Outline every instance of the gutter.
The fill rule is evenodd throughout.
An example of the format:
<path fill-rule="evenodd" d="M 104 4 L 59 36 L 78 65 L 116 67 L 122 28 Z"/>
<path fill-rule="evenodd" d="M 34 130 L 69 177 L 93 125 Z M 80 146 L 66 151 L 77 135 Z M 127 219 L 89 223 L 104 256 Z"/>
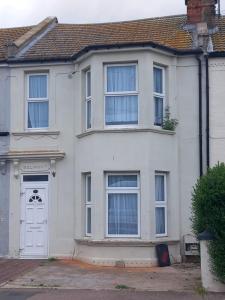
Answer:
<path fill-rule="evenodd" d="M 211 58 L 216 57 L 214 58 L 219 57 L 225 57 L 225 51 L 216 51 L 209 53 L 208 56 L 209 57 Z"/>
<path fill-rule="evenodd" d="M 206 158 L 207 168 L 211 167 L 210 166 L 210 148 L 209 131 L 210 130 L 209 127 L 209 92 L 209 68 L 208 59 L 208 55 L 205 55 L 205 59 L 206 77 Z"/>
<path fill-rule="evenodd" d="M 203 147 L 202 138 L 202 62 L 199 56 L 196 56 L 196 60 L 198 61 L 198 78 L 199 102 L 199 167 L 200 177 L 202 177 L 203 173 L 203 160 L 202 151 Z"/>
<path fill-rule="evenodd" d="M 187 49 L 185 50 L 168 47 L 163 45 L 152 42 L 142 42 L 140 43 L 126 43 L 107 45 L 108 44 L 92 45 L 88 46 L 84 48 L 80 51 L 72 56 L 74 60 L 90 51 L 106 49 L 106 50 L 111 49 L 134 48 L 137 47 L 148 47 L 155 48 L 161 50 L 166 51 L 175 55 L 201 54 L 203 50 L 199 49 Z"/>
<path fill-rule="evenodd" d="M 54 62 L 58 61 L 62 62 L 76 61 L 77 59 L 91 51 L 105 50 L 114 49 L 135 48 L 141 47 L 145 48 L 149 47 L 157 49 L 168 52 L 174 55 L 178 55 L 182 56 L 187 55 L 202 54 L 202 50 L 200 49 L 180 49 L 172 48 L 152 42 L 144 42 L 140 43 L 126 43 L 107 45 L 109 44 L 91 45 L 86 47 L 81 50 L 77 53 L 67 57 L 62 57 L 45 58 L 45 57 L 33 59 L 19 58 L 14 58 L 3 60 L 0 61 L 0 63 L 6 62 L 11 64 L 16 63 L 39 63 Z"/>
<path fill-rule="evenodd" d="M 0 136 L 9 136 L 9 132 L 0 132 Z"/>

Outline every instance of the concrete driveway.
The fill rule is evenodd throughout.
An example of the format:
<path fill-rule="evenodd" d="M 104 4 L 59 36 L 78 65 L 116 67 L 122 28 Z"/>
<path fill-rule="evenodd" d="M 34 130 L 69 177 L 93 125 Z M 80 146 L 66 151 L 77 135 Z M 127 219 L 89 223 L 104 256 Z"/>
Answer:
<path fill-rule="evenodd" d="M 4 285 L 4 288 L 22 288 L 26 287 L 31 288 L 49 288 L 99 290 L 117 290 L 150 291 L 165 291 L 188 292 L 194 292 L 200 290 L 200 269 L 198 265 L 194 264 L 188 264 L 176 265 L 165 268 L 123 268 L 97 267 L 75 261 L 69 261 L 64 260 L 51 262 L 47 261 L 42 263 L 35 269 L 11 281 Z"/>

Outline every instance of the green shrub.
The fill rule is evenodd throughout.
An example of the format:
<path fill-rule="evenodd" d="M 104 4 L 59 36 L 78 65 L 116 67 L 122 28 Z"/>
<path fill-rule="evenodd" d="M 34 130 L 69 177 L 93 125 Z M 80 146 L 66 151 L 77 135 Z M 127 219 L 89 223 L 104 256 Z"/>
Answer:
<path fill-rule="evenodd" d="M 211 260 L 212 266 L 212 270 L 221 281 L 225 283 L 225 163 L 219 163 L 216 166 L 208 170 L 207 174 L 206 174 L 200 178 L 194 188 L 192 199 L 192 226 L 194 231 L 196 235 L 202 232 L 207 229 L 208 230 L 215 235 L 216 240 L 209 243 L 209 253 Z"/>
<path fill-rule="evenodd" d="M 162 128 L 165 130 L 168 130 L 175 131 L 176 128 L 178 124 L 178 120 L 176 119 L 170 118 L 170 113 L 169 106 L 167 106 L 165 110 L 165 116 L 163 120 Z"/>

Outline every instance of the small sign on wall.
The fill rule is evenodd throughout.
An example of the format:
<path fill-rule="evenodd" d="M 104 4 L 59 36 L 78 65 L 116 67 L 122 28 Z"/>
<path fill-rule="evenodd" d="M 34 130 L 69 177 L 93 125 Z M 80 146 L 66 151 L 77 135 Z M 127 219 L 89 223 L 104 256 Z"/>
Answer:
<path fill-rule="evenodd" d="M 50 170 L 50 162 L 38 162 L 32 161 L 34 162 L 22 162 L 20 168 L 22 172 L 45 172 Z"/>

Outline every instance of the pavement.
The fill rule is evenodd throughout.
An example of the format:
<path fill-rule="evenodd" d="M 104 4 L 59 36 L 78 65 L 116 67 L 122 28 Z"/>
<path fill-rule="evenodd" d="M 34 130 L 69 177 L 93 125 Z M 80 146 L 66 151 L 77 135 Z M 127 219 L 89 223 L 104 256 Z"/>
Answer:
<path fill-rule="evenodd" d="M 154 292 L 128 291 L 130 290 L 122 291 L 102 291 L 80 290 L 42 290 L 28 289 L 20 290 L 0 290 L 0 300 L 203 300 L 225 300 L 225 295 L 219 294 L 208 294 L 203 297 L 200 295 L 194 293 L 182 292 Z"/>

